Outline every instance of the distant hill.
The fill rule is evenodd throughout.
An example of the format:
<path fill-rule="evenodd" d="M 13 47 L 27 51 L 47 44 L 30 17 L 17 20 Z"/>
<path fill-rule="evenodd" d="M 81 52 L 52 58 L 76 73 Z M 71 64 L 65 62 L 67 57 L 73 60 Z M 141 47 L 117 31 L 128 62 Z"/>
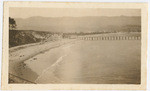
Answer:
<path fill-rule="evenodd" d="M 84 17 L 54 17 L 56 18 L 48 17 L 40 17 L 36 16 L 38 17 L 32 17 L 24 19 L 19 18 L 15 18 L 17 25 L 17 30 L 33 30 L 42 31 L 59 32 L 89 32 L 106 31 L 110 32 L 113 31 L 119 31 L 123 32 L 130 31 L 136 31 L 140 32 L 141 30 L 141 17 L 139 16 L 125 16 L 107 17 L 103 16 L 99 17 L 90 16 Z"/>

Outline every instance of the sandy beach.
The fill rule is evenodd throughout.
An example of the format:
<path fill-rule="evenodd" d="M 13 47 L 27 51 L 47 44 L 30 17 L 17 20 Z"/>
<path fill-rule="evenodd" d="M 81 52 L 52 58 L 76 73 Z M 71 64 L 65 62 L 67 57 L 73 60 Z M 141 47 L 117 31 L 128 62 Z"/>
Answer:
<path fill-rule="evenodd" d="M 9 74 L 11 78 L 9 78 L 11 82 L 9 83 L 22 83 L 22 80 L 20 79 L 14 80 L 15 76 L 26 80 L 29 81 L 33 82 L 34 84 L 34 80 L 39 76 L 29 68 L 28 68 L 24 62 L 29 59 L 37 55 L 45 52 L 50 50 L 51 49 L 59 47 L 65 44 L 70 43 L 76 40 L 73 39 L 71 40 L 66 39 L 64 40 L 55 41 L 53 42 L 49 41 L 44 43 L 39 43 L 31 44 L 24 46 L 23 44 L 23 47 L 19 46 L 11 48 L 10 47 L 9 54 Z M 23 74 L 24 73 L 26 74 Z"/>

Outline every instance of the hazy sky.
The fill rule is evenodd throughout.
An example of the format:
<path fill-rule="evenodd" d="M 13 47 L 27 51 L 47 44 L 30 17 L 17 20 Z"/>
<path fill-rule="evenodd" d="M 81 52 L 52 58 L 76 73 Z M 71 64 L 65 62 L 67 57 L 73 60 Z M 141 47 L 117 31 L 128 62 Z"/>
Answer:
<path fill-rule="evenodd" d="M 140 9 L 81 9 L 77 8 L 79 9 L 71 8 L 10 8 L 9 15 L 10 13 L 10 17 L 15 18 L 26 18 L 35 16 L 50 17 L 63 17 L 67 16 L 76 17 L 91 16 L 122 16 L 120 15 L 129 16 L 141 16 L 141 12 Z"/>

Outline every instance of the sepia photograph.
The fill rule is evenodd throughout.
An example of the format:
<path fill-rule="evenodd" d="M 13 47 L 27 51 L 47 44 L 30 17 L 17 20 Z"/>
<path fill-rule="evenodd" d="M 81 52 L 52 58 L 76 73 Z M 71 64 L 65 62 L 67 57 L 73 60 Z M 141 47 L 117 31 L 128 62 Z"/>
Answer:
<path fill-rule="evenodd" d="M 140 84 L 140 77 L 141 45 L 141 11 L 138 9 L 70 9 L 63 9 L 59 8 L 55 9 L 45 8 L 47 9 L 39 8 L 10 8 L 9 27 L 9 83 L 70 83 L 93 84 Z"/>
<path fill-rule="evenodd" d="M 7 83 L 11 85 L 16 84 L 80 84 L 84 85 L 88 84 L 103 85 L 107 84 L 134 85 L 141 85 L 142 77 L 142 46 L 145 47 L 142 41 L 143 37 L 142 33 L 148 30 L 142 30 L 142 10 L 139 8 L 99 8 L 101 7 L 93 8 L 77 8 L 69 7 L 71 8 L 63 7 L 65 8 L 57 7 L 52 8 L 50 7 L 8 7 L 7 24 L 7 30 L 8 40 L 7 49 L 8 47 L 8 66 Z"/>

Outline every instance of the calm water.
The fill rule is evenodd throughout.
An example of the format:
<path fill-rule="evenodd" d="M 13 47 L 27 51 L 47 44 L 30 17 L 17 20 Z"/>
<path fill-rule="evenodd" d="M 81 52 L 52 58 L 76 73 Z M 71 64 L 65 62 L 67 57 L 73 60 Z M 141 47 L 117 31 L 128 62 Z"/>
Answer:
<path fill-rule="evenodd" d="M 110 41 L 104 40 L 106 41 L 80 41 L 69 44 L 64 45 L 60 47 L 52 49 L 46 52 L 40 54 L 24 62 L 26 64 L 27 68 L 29 68 L 38 75 L 35 79 L 37 80 L 33 80 L 37 83 L 66 83 L 79 84 L 77 83 L 84 84 L 112 84 L 110 83 L 119 84 L 136 84 L 140 83 L 140 61 L 141 63 L 140 48 L 140 40 L 118 40 Z M 26 71 L 23 75 L 27 74 L 29 75 Z M 29 79 L 30 76 L 27 76 L 29 77 L 25 79 Z"/>

